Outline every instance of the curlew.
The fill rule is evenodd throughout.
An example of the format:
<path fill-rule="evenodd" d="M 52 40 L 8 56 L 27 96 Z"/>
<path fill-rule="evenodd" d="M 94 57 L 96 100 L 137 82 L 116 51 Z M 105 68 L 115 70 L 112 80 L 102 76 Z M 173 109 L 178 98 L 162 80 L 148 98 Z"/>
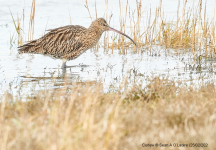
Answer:
<path fill-rule="evenodd" d="M 27 43 L 19 47 L 19 53 L 26 53 L 41 54 L 50 56 L 54 58 L 60 59 L 64 60 L 61 67 L 62 69 L 67 67 L 66 65 L 66 61 L 75 59 L 85 52 L 87 50 L 95 46 L 99 40 L 101 36 L 104 31 L 113 31 L 123 35 L 128 38 L 136 45 L 136 43 L 127 35 L 117 30 L 112 28 L 107 24 L 106 20 L 102 18 L 97 18 L 99 19 L 94 20 L 88 28 L 83 27 L 78 25 L 70 25 L 50 30 L 48 30 L 49 32 L 45 34 L 45 35 L 38 39 L 30 41 Z"/>

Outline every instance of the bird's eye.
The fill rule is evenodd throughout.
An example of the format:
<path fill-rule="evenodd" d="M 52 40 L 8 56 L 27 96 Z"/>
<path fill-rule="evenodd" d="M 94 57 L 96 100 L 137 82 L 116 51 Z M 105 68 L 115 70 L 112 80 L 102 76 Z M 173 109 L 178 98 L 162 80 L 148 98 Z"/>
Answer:
<path fill-rule="evenodd" d="M 103 26 L 106 26 L 104 23 Z"/>

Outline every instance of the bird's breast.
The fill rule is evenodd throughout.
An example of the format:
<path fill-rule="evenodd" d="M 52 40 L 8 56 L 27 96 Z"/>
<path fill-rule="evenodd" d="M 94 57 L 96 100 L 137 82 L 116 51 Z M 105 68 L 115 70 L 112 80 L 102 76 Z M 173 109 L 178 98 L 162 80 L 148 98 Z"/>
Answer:
<path fill-rule="evenodd" d="M 98 42 L 99 41 L 102 34 L 103 33 L 94 32 L 92 32 L 90 33 L 85 36 L 83 36 L 83 40 L 82 38 L 83 43 L 87 49 L 89 49 L 95 46 Z"/>

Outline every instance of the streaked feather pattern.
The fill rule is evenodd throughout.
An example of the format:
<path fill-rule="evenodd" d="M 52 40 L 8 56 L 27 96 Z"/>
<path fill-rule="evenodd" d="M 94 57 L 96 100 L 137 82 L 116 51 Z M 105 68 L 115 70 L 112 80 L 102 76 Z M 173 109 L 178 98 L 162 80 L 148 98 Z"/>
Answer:
<path fill-rule="evenodd" d="M 109 30 L 114 31 L 123 35 L 127 37 L 136 45 L 135 43 L 130 37 L 123 33 L 110 27 L 109 26 L 106 21 L 102 18 L 99 18 L 94 21 L 93 21 L 88 29 L 84 27 L 77 25 L 70 25 L 50 30 L 48 30 L 49 32 L 45 34 L 45 35 L 38 39 L 30 41 L 27 43 L 19 47 L 19 53 L 30 53 L 48 55 L 54 57 L 54 58 L 63 59 L 63 63 L 62 68 L 66 68 L 66 61 L 74 59 L 78 57 L 87 50 L 91 48 L 96 45 L 100 38 L 103 32 Z"/>
<path fill-rule="evenodd" d="M 51 30 L 49 30 L 49 32 L 40 38 L 36 40 L 30 41 L 30 42 L 19 47 L 19 52 L 24 53 L 31 53 L 40 54 L 49 55 L 55 58 L 60 58 L 60 60 L 64 56 L 70 53 L 80 49 L 85 49 L 82 45 L 81 40 L 82 42 L 82 37 L 86 32 L 87 29 L 81 26 L 77 25 L 69 25 L 71 26 L 66 26 L 58 28 Z M 70 58 L 67 60 L 69 60 L 74 58 Z"/>

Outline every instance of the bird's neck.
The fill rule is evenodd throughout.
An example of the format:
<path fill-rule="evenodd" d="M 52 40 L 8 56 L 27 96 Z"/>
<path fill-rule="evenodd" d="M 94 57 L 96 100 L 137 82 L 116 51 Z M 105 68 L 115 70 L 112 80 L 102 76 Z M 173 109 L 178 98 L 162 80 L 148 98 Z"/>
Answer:
<path fill-rule="evenodd" d="M 95 26 L 90 26 L 86 31 L 86 36 L 83 36 L 84 40 L 88 42 L 86 42 L 84 43 L 90 47 L 87 48 L 90 48 L 96 45 L 100 38 L 103 32 L 99 31 L 101 30 L 99 29 Z"/>
<path fill-rule="evenodd" d="M 101 31 L 100 27 L 99 27 L 95 25 L 91 25 L 88 29 L 88 31 L 97 35 L 98 36 L 102 36 L 100 35 L 104 32 L 102 31 Z"/>

